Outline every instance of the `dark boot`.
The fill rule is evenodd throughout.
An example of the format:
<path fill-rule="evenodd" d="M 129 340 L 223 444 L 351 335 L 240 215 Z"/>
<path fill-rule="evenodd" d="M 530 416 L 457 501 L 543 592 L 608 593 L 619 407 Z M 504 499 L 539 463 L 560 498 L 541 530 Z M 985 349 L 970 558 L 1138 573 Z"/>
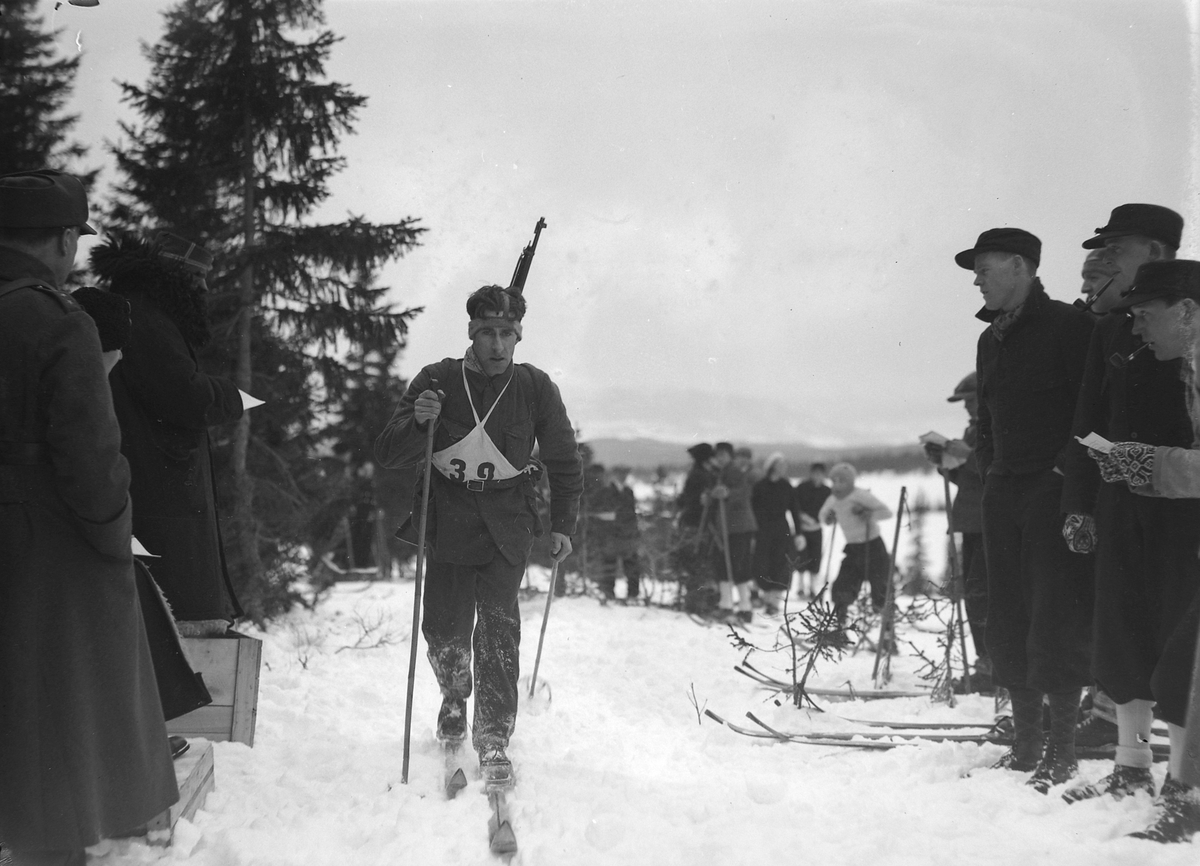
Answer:
<path fill-rule="evenodd" d="M 439 711 L 437 727 L 437 739 L 444 743 L 460 743 L 465 740 L 467 732 L 465 711 L 467 706 L 465 700 L 447 697 L 443 697 L 442 705 Z"/>
<path fill-rule="evenodd" d="M 1151 796 L 1155 797 L 1155 787 L 1151 771 L 1147 768 L 1138 768 L 1114 764 L 1113 771 L 1093 784 L 1089 784 L 1067 790 L 1062 796 L 1069 804 L 1106 795 L 1112 796 L 1116 801 L 1143 791 Z"/>
<path fill-rule="evenodd" d="M 1042 693 L 1029 688 L 1011 688 L 1009 692 L 1014 730 L 1014 744 L 1009 750 L 992 768 L 1028 772 L 1036 769 L 1043 756 L 1042 705 Z"/>
<path fill-rule="evenodd" d="M 1069 692 L 1048 694 L 1050 722 L 1049 740 L 1040 763 L 1027 783 L 1041 794 L 1047 794 L 1051 787 L 1064 783 L 1078 775 L 1078 765 L 1075 753 L 1075 730 L 1078 719 L 1081 689 L 1076 689 Z"/>
<path fill-rule="evenodd" d="M 1196 833 L 1200 832 L 1200 789 L 1178 782 L 1168 775 L 1163 785 L 1160 795 L 1156 801 L 1157 811 L 1156 820 L 1145 830 L 1129 834 L 1133 838 L 1145 839 L 1165 843 L 1189 842 Z"/>
<path fill-rule="evenodd" d="M 491 746 L 479 751 L 480 767 L 486 790 L 494 790 L 512 786 L 514 780 L 512 765 L 506 754 L 505 746 Z"/>

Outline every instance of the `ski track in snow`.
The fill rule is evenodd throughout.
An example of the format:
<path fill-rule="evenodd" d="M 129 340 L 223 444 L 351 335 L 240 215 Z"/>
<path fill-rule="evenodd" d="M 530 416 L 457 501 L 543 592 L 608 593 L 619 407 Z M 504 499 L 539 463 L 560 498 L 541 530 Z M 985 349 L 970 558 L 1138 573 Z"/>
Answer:
<path fill-rule="evenodd" d="M 1148 824 L 1152 810 L 1148 797 L 1067 805 L 1054 790 L 1047 798 L 1024 786 L 1022 775 L 984 769 L 1004 751 L 996 745 L 922 743 L 885 752 L 793 745 L 743 737 L 706 718 L 700 725 L 687 693 L 732 722 L 752 727 L 746 710 L 787 731 L 862 729 L 855 724 L 773 703 L 770 694 L 733 670 L 745 653 L 732 647 L 725 628 L 699 626 L 681 614 L 657 608 L 604 606 L 585 596 L 554 600 L 540 672 L 551 688 L 522 707 L 510 751 L 519 780 L 510 802 L 519 849 L 514 865 L 653 864 L 657 866 L 794 863 L 900 866 L 923 864 L 1053 864 L 1057 866 L 1193 866 L 1200 861 L 1200 841 L 1171 847 L 1121 837 Z M 476 774 L 454 802 L 442 799 L 442 760 L 432 733 L 440 697 L 420 644 L 408 786 L 400 784 L 413 583 L 340 584 L 316 611 L 296 611 L 262 634 L 264 656 L 255 746 L 216 744 L 216 787 L 193 822 L 181 822 L 172 848 L 156 848 L 135 840 L 106 842 L 92 849 L 91 866 L 186 863 L 195 866 L 497 864 L 487 847 L 488 804 Z M 991 721 L 993 700 L 971 695 L 952 708 L 921 698 L 874 701 L 822 701 L 822 706 L 843 716 L 904 721 Z M 820 667 L 817 685 L 870 689 L 873 655 L 866 651 Z M 920 686 L 906 637 L 934 652 L 937 635 L 901 632 L 902 655 L 893 658 L 893 689 Z M 532 671 L 545 595 L 523 600 L 522 673 Z M 361 636 L 357 619 L 380 623 L 391 644 L 368 650 L 345 649 Z M 755 666 L 786 677 L 784 656 L 754 653 Z M 1107 761 L 1084 761 L 1081 773 L 1094 780 L 1108 770 Z M 770 642 L 771 628 L 760 619 L 749 636 L 762 645 Z M 548 573 L 533 567 L 529 576 L 544 588 Z M 1154 768 L 1160 784 L 1166 764 Z"/>

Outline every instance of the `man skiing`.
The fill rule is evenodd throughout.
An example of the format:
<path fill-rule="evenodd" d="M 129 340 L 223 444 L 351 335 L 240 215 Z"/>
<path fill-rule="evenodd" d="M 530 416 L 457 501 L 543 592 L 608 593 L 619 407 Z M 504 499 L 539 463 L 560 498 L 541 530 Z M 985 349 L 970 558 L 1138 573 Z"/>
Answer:
<path fill-rule="evenodd" d="M 1061 470 L 1093 322 L 1089 314 L 1048 296 L 1036 275 L 1042 244 L 1036 236 L 1015 227 L 984 230 L 973 247 L 955 255 L 956 265 L 973 271 L 985 305 L 976 317 L 989 324 L 979 337 L 977 349 L 978 425 L 976 456 L 983 480 L 983 527 L 988 586 L 987 645 L 996 684 L 1010 690 L 1016 742 L 995 768 L 1034 772 L 1028 783 L 1041 793 L 1077 775 L 1074 736 L 1082 688 L 1090 681 L 1091 582 L 1090 561 L 1070 553 L 1060 533 Z M 1043 743 L 1043 697 L 1048 697 L 1051 719 L 1050 743 Z"/>
<path fill-rule="evenodd" d="M 1150 683 L 1162 650 L 1162 639 L 1185 609 L 1200 580 L 1200 565 L 1194 553 L 1200 545 L 1200 500 L 1141 497 L 1123 483 L 1104 483 L 1099 468 L 1075 439 L 1068 444 L 1062 511 L 1068 515 L 1062 532 L 1074 551 L 1087 551 L 1092 534 L 1096 538 L 1094 640 L 1091 672 L 1099 686 L 1116 704 L 1118 743 L 1113 771 L 1096 784 L 1067 792 L 1071 801 L 1107 794 L 1120 798 L 1140 789 L 1153 794 L 1149 738 L 1154 700 Z M 1137 350 L 1143 345 L 1124 309 L 1140 265 L 1174 259 L 1184 220 L 1173 211 L 1155 204 L 1125 204 L 1113 209 L 1109 222 L 1082 246 L 1103 251 L 1102 264 L 1117 272 L 1110 287 L 1093 303 L 1092 311 L 1105 314 L 1095 325 L 1071 432 L 1080 438 L 1094 432 L 1111 440 L 1140 442 L 1150 446 L 1190 448 L 1194 439 L 1180 357 L 1159 359 L 1154 352 Z"/>
<path fill-rule="evenodd" d="M 545 468 L 550 488 L 551 553 L 558 562 L 571 552 L 582 486 L 582 466 L 573 429 L 555 383 L 537 367 L 512 361 L 516 344 L 521 339 L 526 303 L 519 290 L 490 285 L 473 292 L 467 300 L 469 346 L 461 359 L 448 358 L 423 368 L 412 381 L 375 447 L 380 464 L 393 469 L 422 461 L 429 424 L 435 423 L 427 539 L 429 546 L 423 627 L 429 658 L 442 693 L 436 736 L 451 746 L 466 740 L 466 700 L 475 689 L 472 741 L 487 782 L 500 785 L 512 780 L 512 767 L 506 751 L 515 726 L 518 698 L 520 619 L 518 592 L 535 535 L 542 534 L 536 509 L 535 482 Z"/>

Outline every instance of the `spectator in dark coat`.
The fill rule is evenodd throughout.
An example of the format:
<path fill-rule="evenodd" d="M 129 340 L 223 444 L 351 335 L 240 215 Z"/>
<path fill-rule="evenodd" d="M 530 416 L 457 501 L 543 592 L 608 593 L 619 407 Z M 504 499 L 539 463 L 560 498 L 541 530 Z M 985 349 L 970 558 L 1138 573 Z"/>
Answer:
<path fill-rule="evenodd" d="M 750 501 L 752 485 L 749 449 L 739 449 L 740 455 L 735 459 L 732 443 L 720 442 L 715 447 L 714 460 L 719 470 L 716 484 L 708 491 L 710 519 L 714 521 L 719 543 L 714 549 L 714 568 L 726 578 L 721 582 L 720 617 L 727 621 L 747 623 L 752 620 L 751 584 L 752 578 L 752 547 L 757 526 Z M 733 593 L 736 586 L 738 608 L 735 615 Z"/>
<path fill-rule="evenodd" d="M 1042 243 L 1031 233 L 1010 227 L 983 231 L 975 247 L 954 256 L 959 267 L 973 271 L 985 305 L 976 317 L 988 323 L 977 344 L 979 414 L 976 456 L 984 479 L 983 526 L 988 577 L 987 645 L 996 683 L 1010 690 L 1016 742 L 996 767 L 1034 772 L 1029 784 L 1042 793 L 1078 774 L 1073 742 L 1082 689 L 1089 681 L 1092 585 L 1090 560 L 1070 553 L 1061 535 L 1062 471 L 1093 321 L 1089 314 L 1047 296 L 1036 274 Z M 1043 738 L 1043 697 L 1049 702 L 1051 727 L 1048 744 Z"/>
<path fill-rule="evenodd" d="M 179 799 L 135 585 L 131 544 L 128 464 L 119 451 L 120 439 L 95 324 L 61 288 L 73 265 L 79 234 L 88 233 L 86 196 L 80 181 L 56 171 L 0 176 L 0 839 L 17 866 L 84 866 L 86 846 L 139 828 Z"/>
<path fill-rule="evenodd" d="M 724 575 L 724 566 L 714 570 L 711 550 L 716 540 L 714 532 L 715 524 L 709 519 L 706 492 L 715 482 L 715 470 L 713 466 L 714 449 L 709 443 L 699 443 L 687 449 L 693 461 L 686 476 L 682 489 L 676 498 L 678 534 L 671 556 L 671 564 L 678 574 L 684 609 L 693 614 L 708 615 L 718 605 L 719 595 L 717 575 Z"/>
<path fill-rule="evenodd" d="M 616 600 L 615 586 L 618 569 L 623 570 L 627 585 L 626 602 L 635 603 L 640 595 L 641 567 L 639 557 L 640 532 L 637 515 L 635 494 L 627 484 L 631 469 L 626 466 L 617 466 L 605 474 L 604 484 L 592 499 L 590 505 L 590 517 L 602 527 L 602 542 L 596 546 L 599 559 L 599 586 L 606 600 Z"/>
<path fill-rule="evenodd" d="M 130 299 L 133 331 L 123 359 L 110 377 L 115 408 L 122 432 L 122 450 L 132 470 L 131 494 L 134 502 L 134 534 L 156 559 L 151 570 L 185 635 L 221 634 L 242 614 L 226 566 L 218 516 L 208 427 L 238 420 L 244 410 L 239 390 L 231 380 L 203 372 L 196 354 L 210 339 L 204 301 L 205 275 L 212 264 L 212 254 L 180 238 L 165 233 L 152 243 L 133 238 L 115 239 L 94 249 L 91 256 L 92 267 L 114 292 Z"/>
<path fill-rule="evenodd" d="M 776 615 L 781 608 L 785 594 L 791 589 L 794 553 L 806 543 L 800 531 L 800 517 L 791 483 L 787 476 L 787 465 L 782 454 L 777 452 L 766 459 L 765 476 L 754 484 L 751 495 L 751 502 L 757 525 L 753 564 L 755 579 L 764 597 L 764 612 L 769 615 Z"/>
<path fill-rule="evenodd" d="M 813 462 L 810 467 L 808 477 L 795 487 L 796 508 L 800 516 L 800 528 L 806 544 L 798 549 L 796 568 L 801 574 L 800 591 L 810 597 L 820 589 L 816 583 L 821 567 L 823 555 L 823 535 L 818 514 L 832 492 L 827 480 L 827 466 L 821 462 Z"/>

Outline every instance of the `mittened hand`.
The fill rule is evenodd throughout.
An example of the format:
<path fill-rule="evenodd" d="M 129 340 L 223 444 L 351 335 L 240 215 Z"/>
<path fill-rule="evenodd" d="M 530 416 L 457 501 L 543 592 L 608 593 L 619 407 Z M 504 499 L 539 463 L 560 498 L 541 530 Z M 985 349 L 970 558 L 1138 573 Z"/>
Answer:
<path fill-rule="evenodd" d="M 1124 480 L 1132 487 L 1144 486 L 1152 482 L 1156 446 L 1135 442 L 1116 442 L 1107 457 L 1119 468 L 1120 480 Z"/>
<path fill-rule="evenodd" d="M 1067 516 L 1062 530 L 1062 534 L 1070 550 L 1075 553 L 1084 554 L 1091 553 L 1096 547 L 1096 529 L 1094 519 L 1091 515 L 1072 513 Z"/>

